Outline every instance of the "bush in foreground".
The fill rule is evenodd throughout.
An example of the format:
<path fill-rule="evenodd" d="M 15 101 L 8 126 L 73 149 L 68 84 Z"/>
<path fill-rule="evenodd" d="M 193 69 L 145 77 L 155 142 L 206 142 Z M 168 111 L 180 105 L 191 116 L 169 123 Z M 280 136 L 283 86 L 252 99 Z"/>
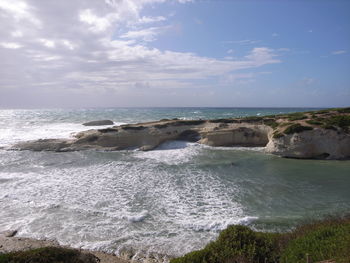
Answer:
<path fill-rule="evenodd" d="M 13 252 L 5 254 L 0 254 L 0 263 L 95 263 L 100 262 L 98 258 L 91 254 L 86 254 L 81 252 L 77 250 L 58 247 L 45 247 L 43 248 L 34 249 L 26 251 Z"/>
<path fill-rule="evenodd" d="M 244 226 L 230 226 L 225 230 L 221 232 L 217 240 L 208 244 L 204 249 L 189 253 L 182 257 L 171 260 L 171 263 L 273 263 L 305 263 L 307 255 L 310 262 L 316 262 L 326 260 L 334 260 L 338 263 L 350 263 L 350 217 L 346 218 L 330 219 L 310 223 L 299 227 L 291 233 L 270 233 L 256 232 Z"/>

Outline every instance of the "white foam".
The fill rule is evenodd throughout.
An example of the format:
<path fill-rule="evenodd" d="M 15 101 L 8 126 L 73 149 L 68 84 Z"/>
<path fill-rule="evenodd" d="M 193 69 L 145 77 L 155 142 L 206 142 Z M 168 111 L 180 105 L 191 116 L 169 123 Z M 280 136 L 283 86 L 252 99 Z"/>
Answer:
<path fill-rule="evenodd" d="M 246 216 L 247 217 L 232 219 L 227 219 L 211 221 L 212 222 L 204 221 L 200 221 L 189 224 L 187 227 L 196 231 L 221 231 L 225 229 L 230 225 L 248 225 L 252 222 L 258 219 L 258 217 Z"/>
<path fill-rule="evenodd" d="M 170 165 L 184 163 L 189 162 L 193 157 L 197 155 L 201 147 L 199 144 L 182 141 L 170 141 L 164 143 L 152 151 L 142 152 L 136 152 L 135 154 L 136 158 L 147 159 L 160 163 L 165 163 Z"/>
<path fill-rule="evenodd" d="M 144 210 L 139 213 L 135 215 L 130 215 L 126 217 L 128 221 L 133 223 L 137 222 L 141 222 L 144 221 L 144 220 L 149 214 L 147 210 Z"/>
<path fill-rule="evenodd" d="M 61 123 L 41 124 L 33 125 L 29 123 L 23 124 L 20 126 L 12 126 L 4 127 L 0 128 L 0 146 L 7 146 L 21 141 L 25 141 L 41 139 L 64 138 L 70 138 L 76 133 L 90 129 L 99 129 L 108 128 L 108 127 L 121 125 L 124 123 L 116 123 L 112 125 L 99 126 L 95 126 L 87 127 L 81 124 L 73 123 Z"/>

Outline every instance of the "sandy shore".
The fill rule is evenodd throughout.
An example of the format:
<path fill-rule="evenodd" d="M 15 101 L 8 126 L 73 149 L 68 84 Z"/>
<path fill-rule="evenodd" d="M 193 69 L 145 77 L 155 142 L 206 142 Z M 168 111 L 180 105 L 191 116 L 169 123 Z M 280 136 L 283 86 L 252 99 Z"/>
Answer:
<path fill-rule="evenodd" d="M 32 249 L 51 246 L 59 247 L 60 246 L 57 242 L 48 240 L 38 240 L 13 236 L 16 232 L 8 231 L 9 232 L 0 233 L 0 253 L 3 253 L 15 251 L 19 251 Z M 132 262 L 120 258 L 114 255 L 109 254 L 101 252 L 94 251 L 90 251 L 82 250 L 83 253 L 89 253 L 93 254 L 100 259 L 100 263 L 128 263 Z"/>

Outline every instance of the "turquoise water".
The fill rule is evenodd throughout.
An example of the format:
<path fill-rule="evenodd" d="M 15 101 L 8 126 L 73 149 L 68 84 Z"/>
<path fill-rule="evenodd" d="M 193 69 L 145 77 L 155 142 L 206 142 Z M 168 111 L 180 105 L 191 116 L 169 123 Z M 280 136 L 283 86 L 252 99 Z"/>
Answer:
<path fill-rule="evenodd" d="M 319 218 L 326 215 L 343 214 L 350 211 L 350 161 L 325 161 L 285 159 L 263 153 L 263 148 L 214 148 L 192 143 L 177 141 L 165 143 L 151 152 L 129 151 L 111 152 L 89 151 L 64 153 L 15 151 L 0 150 L 0 231 L 17 228 L 20 236 L 57 239 L 62 244 L 119 253 L 132 250 L 143 255 L 154 252 L 162 254 L 179 255 L 202 247 L 228 225 L 239 223 L 248 225 L 255 229 L 274 231 L 288 230 L 304 220 Z M 74 110 L 0 110 L 0 146 L 5 147 L 22 140 L 43 138 L 68 137 L 75 132 L 86 129 L 81 123 L 89 120 L 110 119 L 117 124 L 155 120 L 165 118 L 202 119 L 283 113 L 310 109 L 258 109 L 163 108 L 159 109 L 96 109 Z"/>

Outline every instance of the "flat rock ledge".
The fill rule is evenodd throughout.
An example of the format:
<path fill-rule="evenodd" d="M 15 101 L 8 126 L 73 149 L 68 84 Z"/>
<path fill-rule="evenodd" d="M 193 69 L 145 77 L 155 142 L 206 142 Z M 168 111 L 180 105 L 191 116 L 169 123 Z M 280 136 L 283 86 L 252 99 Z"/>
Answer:
<path fill-rule="evenodd" d="M 81 125 L 88 126 L 97 126 L 112 125 L 114 124 L 114 122 L 110 120 L 95 120 L 97 121 L 92 121 L 84 123 Z"/>
<path fill-rule="evenodd" d="M 89 130 L 78 133 L 71 139 L 50 139 L 22 142 L 11 147 L 12 150 L 53 151 L 59 152 L 89 150 L 89 149 L 111 151 L 131 149 L 137 149 L 147 151 L 155 148 L 166 141 L 179 140 L 194 142 L 211 146 L 226 146 L 265 147 L 266 152 L 289 158 L 334 159 L 350 159 L 350 135 L 347 130 L 341 128 L 327 129 L 316 126 L 290 133 L 280 134 L 282 128 L 276 128 L 276 126 L 285 127 L 285 121 L 282 117 L 273 119 L 266 118 L 201 120 L 164 120 L 153 122 L 115 126 L 110 128 Z"/>

